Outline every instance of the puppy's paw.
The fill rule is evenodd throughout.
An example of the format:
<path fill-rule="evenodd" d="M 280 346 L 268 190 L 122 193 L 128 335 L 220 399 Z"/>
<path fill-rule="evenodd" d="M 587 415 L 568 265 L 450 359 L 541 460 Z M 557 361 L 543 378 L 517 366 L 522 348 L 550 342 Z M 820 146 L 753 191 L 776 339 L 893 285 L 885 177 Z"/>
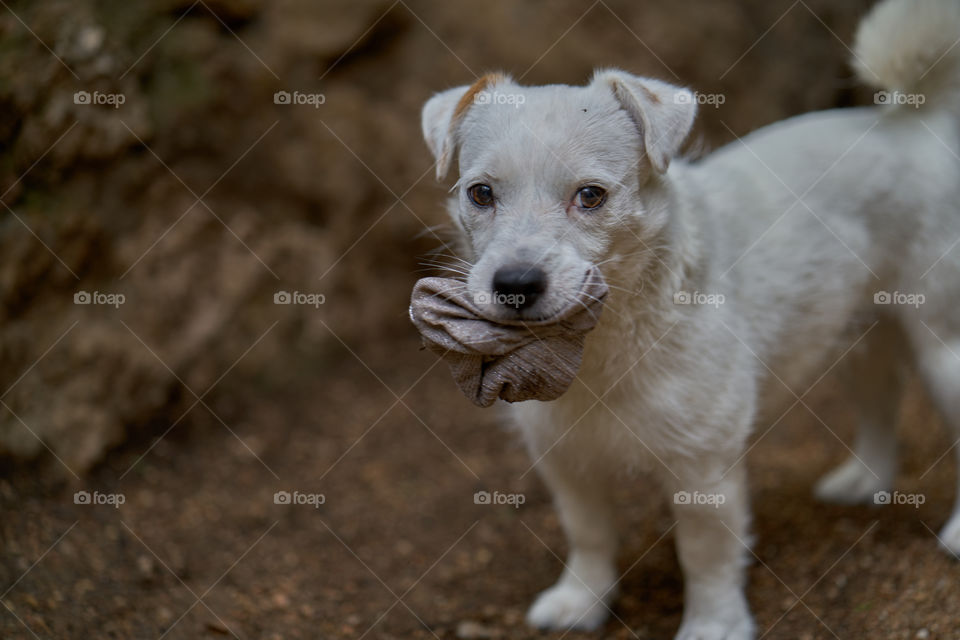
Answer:
<path fill-rule="evenodd" d="M 940 542 L 939 546 L 945 551 L 956 557 L 960 558 L 960 514 L 954 514 L 941 531 L 939 535 Z"/>
<path fill-rule="evenodd" d="M 604 596 L 602 591 L 595 595 L 582 585 L 563 581 L 540 593 L 528 612 L 526 619 L 530 626 L 548 630 L 564 630 L 568 629 L 595 630 L 607 619 L 609 612 L 606 604 L 611 598 Z"/>
<path fill-rule="evenodd" d="M 878 477 L 859 460 L 855 457 L 851 457 L 838 467 L 823 477 L 817 484 L 815 490 L 815 495 L 820 501 L 839 504 L 873 504 L 875 492 L 889 489 L 888 482 Z"/>
<path fill-rule="evenodd" d="M 675 640 L 753 640 L 755 635 L 753 620 L 746 608 L 734 615 L 728 614 L 717 617 L 706 618 L 706 617 L 692 619 L 683 623 L 677 635 Z"/>

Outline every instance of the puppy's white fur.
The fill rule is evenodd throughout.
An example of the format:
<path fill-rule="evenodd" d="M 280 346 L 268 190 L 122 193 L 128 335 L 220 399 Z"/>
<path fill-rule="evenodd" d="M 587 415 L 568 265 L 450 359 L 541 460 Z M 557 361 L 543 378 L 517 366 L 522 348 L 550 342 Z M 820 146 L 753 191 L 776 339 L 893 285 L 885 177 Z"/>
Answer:
<path fill-rule="evenodd" d="M 694 163 L 673 158 L 693 122 L 696 102 L 687 90 L 614 70 L 598 72 L 588 86 L 521 87 L 502 75 L 435 95 L 423 109 L 423 130 L 443 176 L 458 157 L 460 177 L 450 208 L 473 262 L 467 283 L 475 293 L 489 292 L 494 271 L 507 264 L 536 263 L 547 273 L 548 289 L 529 309 L 496 311 L 528 317 L 548 317 L 576 295 L 588 265 L 599 264 L 613 287 L 598 328 L 589 336 L 578 382 L 559 401 L 512 406 L 535 464 L 553 495 L 571 547 L 559 582 L 541 594 L 527 614 L 530 624 L 548 628 L 595 628 L 604 621 L 616 589 L 614 510 L 608 487 L 639 468 L 657 471 L 668 494 L 723 495 L 723 502 L 673 504 L 678 552 L 685 579 L 685 610 L 678 639 L 750 639 L 754 627 L 743 592 L 749 514 L 742 456 L 751 429 L 770 425 L 839 359 L 851 367 L 853 395 L 861 404 L 861 427 L 851 458 L 817 485 L 820 498 L 843 502 L 872 501 L 875 491 L 890 488 L 896 471 L 895 417 L 902 367 L 913 361 L 949 425 L 960 435 L 960 174 L 960 46 L 960 3 L 955 0 L 886 0 L 865 19 L 857 35 L 856 66 L 862 78 L 887 91 L 922 94 L 925 102 L 813 113 L 766 127 Z M 596 210 L 582 210 L 574 201 L 576 190 L 587 183 L 607 190 L 607 201 Z M 960 554 L 960 500 L 940 537 L 949 550 Z M 883 291 L 924 295 L 923 305 L 875 304 L 874 295 Z M 466 192 L 475 183 L 490 184 L 497 200 L 492 208 L 477 208 Z"/>

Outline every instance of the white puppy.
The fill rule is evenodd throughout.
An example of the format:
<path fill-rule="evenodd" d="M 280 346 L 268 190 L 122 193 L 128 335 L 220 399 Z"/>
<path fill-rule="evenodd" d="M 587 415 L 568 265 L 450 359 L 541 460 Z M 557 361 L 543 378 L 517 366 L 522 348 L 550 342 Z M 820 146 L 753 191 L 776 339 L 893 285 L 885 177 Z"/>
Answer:
<path fill-rule="evenodd" d="M 474 293 L 522 294 L 525 304 L 490 309 L 504 317 L 548 318 L 576 295 L 589 265 L 599 265 L 612 287 L 600 323 L 589 337 L 577 383 L 557 402 L 525 402 L 512 407 L 537 468 L 553 495 L 571 547 L 560 581 L 540 595 L 528 613 L 529 624 L 545 628 L 595 628 L 606 619 L 616 586 L 614 513 L 608 485 L 644 468 L 657 472 L 674 504 L 676 545 L 685 580 L 685 609 L 678 639 L 750 639 L 755 630 L 744 594 L 749 519 L 743 453 L 752 428 L 765 429 L 838 361 L 855 364 L 854 397 L 861 401 L 861 427 L 850 459 L 819 483 L 817 493 L 826 500 L 872 503 L 876 491 L 890 489 L 896 471 L 894 427 L 901 368 L 913 362 L 948 424 L 960 435 L 960 49 L 960 0 L 887 0 L 876 7 L 857 32 L 856 67 L 861 78 L 882 89 L 875 107 L 812 113 L 764 128 L 694 163 L 673 158 L 693 123 L 697 100 L 689 90 L 615 70 L 598 71 L 588 86 L 521 87 L 500 74 L 435 95 L 423 108 L 423 128 L 441 179 L 458 158 L 460 175 L 450 209 L 472 260 L 467 283 Z M 960 552 L 960 502 L 939 537 L 952 552 Z"/>

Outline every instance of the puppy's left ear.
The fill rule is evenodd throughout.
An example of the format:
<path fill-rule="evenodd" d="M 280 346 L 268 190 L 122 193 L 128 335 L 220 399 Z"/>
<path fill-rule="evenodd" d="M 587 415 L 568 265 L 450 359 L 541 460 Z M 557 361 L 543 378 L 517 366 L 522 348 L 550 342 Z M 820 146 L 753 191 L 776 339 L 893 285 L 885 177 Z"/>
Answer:
<path fill-rule="evenodd" d="M 667 170 L 671 159 L 675 156 L 690 130 L 696 116 L 697 104 L 693 94 L 690 90 L 657 80 L 639 77 L 620 70 L 601 70 L 594 74 L 592 84 L 607 85 L 621 106 L 632 118 L 640 131 L 645 151 L 655 171 L 661 174 Z"/>
<path fill-rule="evenodd" d="M 436 176 L 438 180 L 442 180 L 450 169 L 459 141 L 459 127 L 467 112 L 475 103 L 480 104 L 490 101 L 480 100 L 478 95 L 499 83 L 510 80 L 508 76 L 498 73 L 491 73 L 481 77 L 473 85 L 456 87 L 436 94 L 427 101 L 422 110 L 421 119 L 423 135 L 428 146 L 437 161 Z"/>

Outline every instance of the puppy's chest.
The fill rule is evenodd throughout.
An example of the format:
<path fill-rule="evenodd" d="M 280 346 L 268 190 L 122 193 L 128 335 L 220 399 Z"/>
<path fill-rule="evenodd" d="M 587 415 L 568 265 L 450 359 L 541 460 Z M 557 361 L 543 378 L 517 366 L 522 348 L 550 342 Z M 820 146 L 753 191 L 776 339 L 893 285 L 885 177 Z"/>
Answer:
<path fill-rule="evenodd" d="M 599 395 L 603 395 L 622 383 L 632 378 L 637 370 L 644 369 L 640 354 L 636 354 L 621 345 L 619 349 L 614 350 L 604 349 L 586 349 L 578 376 L 579 380 Z"/>
<path fill-rule="evenodd" d="M 534 440 L 540 450 L 555 449 L 557 454 L 586 468 L 614 470 L 648 470 L 654 467 L 656 458 L 687 447 L 678 431 L 671 427 L 675 418 L 668 407 L 657 400 L 663 396 L 645 392 L 634 381 L 623 378 L 620 382 L 606 389 L 602 388 L 597 380 L 577 382 L 563 397 L 543 408 L 550 413 L 545 420 L 536 421 Z"/>
<path fill-rule="evenodd" d="M 643 429 L 647 435 L 654 435 L 660 425 L 672 423 L 677 404 L 676 389 L 667 383 L 662 374 L 664 363 L 658 361 L 664 356 L 655 349 L 643 348 L 621 341 L 609 343 L 599 340 L 586 350 L 581 368 L 578 374 L 578 381 L 560 401 L 567 413 L 603 415 L 603 422 L 612 426 L 614 431 L 623 432 L 624 422 L 632 429 Z M 642 421 L 637 420 L 637 416 L 644 416 Z"/>
<path fill-rule="evenodd" d="M 634 325 L 622 321 L 603 323 L 586 338 L 586 344 L 578 377 L 582 382 L 599 395 L 610 392 L 617 387 L 630 384 L 634 381 L 649 378 L 652 369 L 656 368 L 664 355 L 656 340 L 643 338 L 650 332 L 640 330 Z"/>

